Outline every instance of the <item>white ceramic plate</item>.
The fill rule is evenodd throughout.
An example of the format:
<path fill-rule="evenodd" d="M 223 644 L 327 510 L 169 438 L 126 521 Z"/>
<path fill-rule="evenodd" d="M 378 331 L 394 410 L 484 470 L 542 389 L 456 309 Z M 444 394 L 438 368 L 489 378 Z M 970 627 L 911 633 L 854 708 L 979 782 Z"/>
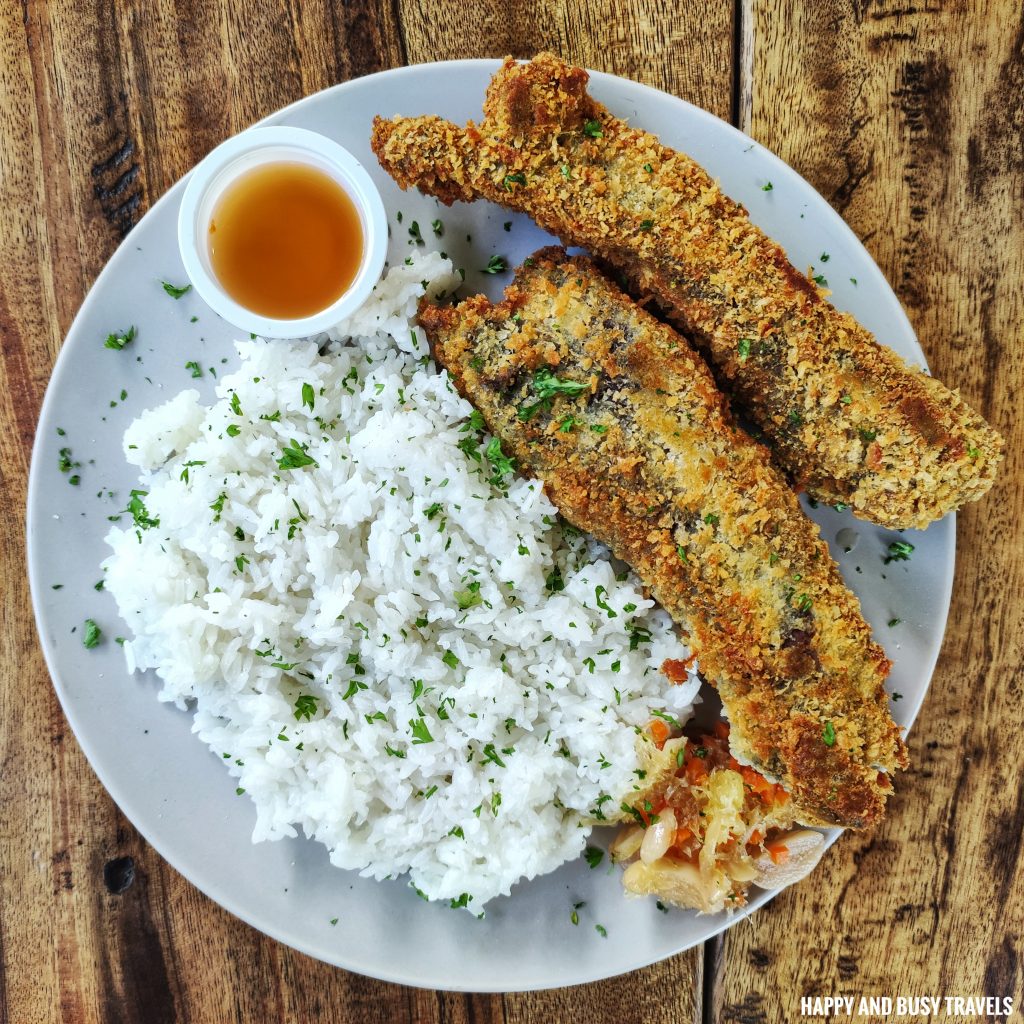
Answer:
<path fill-rule="evenodd" d="M 138 413 L 193 385 L 213 392 L 210 375 L 194 382 L 184 364 L 191 359 L 222 372 L 234 368 L 233 331 L 190 293 L 177 302 L 164 293 L 160 282 L 185 283 L 174 232 L 183 183 L 177 183 L 134 229 L 101 273 L 70 330 L 46 395 L 32 459 L 27 520 L 30 581 L 43 650 L 67 717 L 100 780 L 139 831 L 175 868 L 221 905 L 279 941 L 350 970 L 419 987 L 508 992 L 582 983 L 641 967 L 703 941 L 764 903 L 770 894 L 757 893 L 744 913 L 704 917 L 683 911 L 658 912 L 653 901 L 623 897 L 617 869 L 572 863 L 490 904 L 484 920 L 419 900 L 402 880 L 380 884 L 331 867 L 324 847 L 302 839 L 252 845 L 253 808 L 234 794 L 235 781 L 190 733 L 191 717 L 157 701 L 155 678 L 128 676 L 114 637 L 125 630 L 108 595 L 96 591 L 109 515 L 123 509 L 135 477 L 121 456 L 121 432 Z M 924 363 L 911 327 L 880 271 L 842 220 L 810 186 L 777 158 L 722 121 L 669 95 L 609 75 L 594 74 L 592 92 L 615 112 L 692 155 L 720 179 L 725 192 L 747 205 L 754 220 L 785 246 L 794 264 L 827 275 L 836 301 L 905 357 Z M 550 239 L 527 219 L 483 203 L 446 209 L 417 194 L 403 194 L 378 167 L 368 144 L 372 115 L 437 113 L 459 122 L 480 117 L 482 96 L 497 61 L 469 61 L 411 67 L 345 83 L 290 106 L 265 122 L 310 128 L 335 138 L 363 161 L 381 189 L 392 222 L 391 262 L 409 253 L 408 224 L 415 219 L 432 246 L 431 221 L 440 216 L 446 233 L 436 242 L 467 270 L 466 290 L 499 291 L 511 278 L 478 273 L 495 252 L 514 264 Z M 894 665 L 889 688 L 903 696 L 894 706 L 897 721 L 909 727 L 924 697 L 942 638 L 952 584 L 955 532 L 952 515 L 924 532 L 903 535 L 917 546 L 911 561 L 882 564 L 892 534 L 825 508 L 813 511 Z M 107 334 L 137 325 L 136 342 L 120 353 L 103 348 Z M 58 470 L 59 449 L 66 446 L 82 465 L 78 487 Z M 90 652 L 81 643 L 83 620 L 97 620 L 107 640 Z M 848 555 L 833 541 L 841 528 L 855 529 L 858 543 Z M 578 927 L 569 921 L 573 904 L 581 902 Z"/>

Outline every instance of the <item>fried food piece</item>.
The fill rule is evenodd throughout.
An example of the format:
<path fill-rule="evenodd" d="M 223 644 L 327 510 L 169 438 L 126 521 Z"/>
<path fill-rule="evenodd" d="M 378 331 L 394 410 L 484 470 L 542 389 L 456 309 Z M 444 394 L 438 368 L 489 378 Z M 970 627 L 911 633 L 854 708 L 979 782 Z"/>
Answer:
<path fill-rule="evenodd" d="M 654 719 L 649 727 L 651 742 L 640 745 L 647 788 L 629 800 L 635 822 L 622 828 L 610 848 L 612 859 L 627 866 L 622 879 L 626 890 L 639 895 L 654 894 L 676 905 L 708 913 L 745 906 L 749 885 L 775 890 L 799 880 L 814 868 L 825 846 L 820 832 L 793 828 L 795 811 L 787 793 L 754 769 L 739 763 L 729 752 L 727 723 L 719 722 L 710 734 L 688 725 L 683 736 L 659 739 L 665 723 Z"/>
<path fill-rule="evenodd" d="M 662 313 L 694 342 L 745 415 L 756 424 L 797 487 L 830 504 L 847 503 L 861 518 L 895 529 L 920 528 L 989 490 L 1001 457 L 1002 439 L 951 389 L 908 365 L 848 315 L 833 308 L 816 285 L 792 266 L 782 248 L 752 224 L 742 206 L 725 196 L 699 164 L 613 116 L 586 93 L 588 73 L 543 53 L 526 65 L 507 59 L 487 90 L 484 123 L 463 128 L 435 117 L 375 119 L 372 144 L 379 161 L 403 188 L 415 186 L 447 203 L 483 198 L 527 213 L 566 244 L 583 246 L 623 275 L 634 294 L 652 298 Z"/>
<path fill-rule="evenodd" d="M 437 357 L 523 470 L 542 479 L 547 493 L 566 519 L 600 539 L 633 568 L 687 635 L 706 678 L 717 686 L 732 726 L 735 755 L 779 780 L 792 795 L 803 822 L 865 827 L 879 820 L 892 785 L 887 774 L 906 764 L 905 747 L 889 712 L 883 685 L 889 666 L 820 536 L 764 449 L 736 426 L 707 368 L 677 333 L 644 311 L 600 274 L 590 260 L 547 248 L 525 262 L 498 306 L 479 295 L 450 308 L 422 304 L 419 316 Z"/>

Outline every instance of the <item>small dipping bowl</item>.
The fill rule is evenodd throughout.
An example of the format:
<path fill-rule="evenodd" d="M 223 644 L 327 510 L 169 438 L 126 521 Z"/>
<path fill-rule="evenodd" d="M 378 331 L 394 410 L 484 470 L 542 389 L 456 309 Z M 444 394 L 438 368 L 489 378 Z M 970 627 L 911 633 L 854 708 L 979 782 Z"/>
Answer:
<path fill-rule="evenodd" d="M 247 332 L 269 338 L 295 338 L 323 332 L 356 310 L 364 302 L 381 276 L 386 256 L 388 227 L 385 210 L 378 190 L 360 162 L 341 145 L 317 133 L 293 127 L 262 127 L 249 129 L 223 143 L 206 156 L 191 173 L 181 203 L 178 220 L 179 249 L 187 275 L 202 299 L 226 321 Z M 262 315 L 235 301 L 218 279 L 211 261 L 208 241 L 213 212 L 226 189 L 242 175 L 258 167 L 277 163 L 302 163 L 327 174 L 345 191 L 359 215 L 363 236 L 362 257 L 355 275 L 347 289 L 332 304 L 310 315 L 292 319 L 280 319 Z"/>

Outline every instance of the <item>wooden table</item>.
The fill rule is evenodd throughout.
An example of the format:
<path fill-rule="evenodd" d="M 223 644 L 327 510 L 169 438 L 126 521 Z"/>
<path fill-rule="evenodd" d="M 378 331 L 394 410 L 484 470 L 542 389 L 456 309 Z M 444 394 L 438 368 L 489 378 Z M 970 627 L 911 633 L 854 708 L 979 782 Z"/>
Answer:
<path fill-rule="evenodd" d="M 3 265 L 0 287 L 3 610 L 0 757 L 0 1022 L 327 1021 L 769 1022 L 799 1019 L 800 995 L 993 995 L 1022 997 L 1024 898 L 1023 600 L 1024 420 L 1016 414 L 1024 392 L 1024 25 L 1019 4 L 848 0 L 659 4 L 608 0 L 533 5 L 522 0 L 437 5 L 412 1 L 234 0 L 30 2 L 0 4 L 0 176 Z M 677 94 L 738 125 L 805 175 L 849 222 L 897 289 L 937 375 L 955 384 L 1009 439 L 1005 470 L 992 495 L 960 516 L 957 583 L 941 662 L 910 744 L 913 762 L 878 833 L 844 837 L 810 879 L 713 943 L 623 978 L 574 989 L 523 995 L 469 996 L 400 988 L 330 968 L 258 934 L 201 895 L 147 846 L 97 783 L 61 713 L 38 648 L 25 577 L 22 527 L 28 459 L 43 392 L 65 333 L 88 288 L 125 233 L 167 188 L 218 142 L 285 104 L 342 80 L 401 64 L 473 56 L 530 55 L 545 47 L 587 66 L 628 76 Z M 118 895 L 104 884 L 104 866 L 127 856 L 135 862 L 135 882 Z"/>

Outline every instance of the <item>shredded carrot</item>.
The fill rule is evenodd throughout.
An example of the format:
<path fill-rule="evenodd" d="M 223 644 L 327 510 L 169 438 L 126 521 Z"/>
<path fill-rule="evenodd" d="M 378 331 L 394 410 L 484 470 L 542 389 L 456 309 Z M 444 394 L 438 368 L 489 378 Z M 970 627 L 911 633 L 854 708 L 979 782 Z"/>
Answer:
<path fill-rule="evenodd" d="M 659 719 L 652 719 L 648 724 L 647 729 L 658 748 L 662 749 L 665 742 L 669 737 L 671 731 L 666 723 Z"/>
<path fill-rule="evenodd" d="M 695 786 L 701 785 L 708 780 L 709 773 L 708 769 L 703 759 L 693 755 L 685 764 L 685 776 L 688 782 Z"/>
<path fill-rule="evenodd" d="M 676 828 L 673 844 L 680 847 L 684 845 L 689 839 L 693 838 L 694 832 L 688 827 Z"/>

